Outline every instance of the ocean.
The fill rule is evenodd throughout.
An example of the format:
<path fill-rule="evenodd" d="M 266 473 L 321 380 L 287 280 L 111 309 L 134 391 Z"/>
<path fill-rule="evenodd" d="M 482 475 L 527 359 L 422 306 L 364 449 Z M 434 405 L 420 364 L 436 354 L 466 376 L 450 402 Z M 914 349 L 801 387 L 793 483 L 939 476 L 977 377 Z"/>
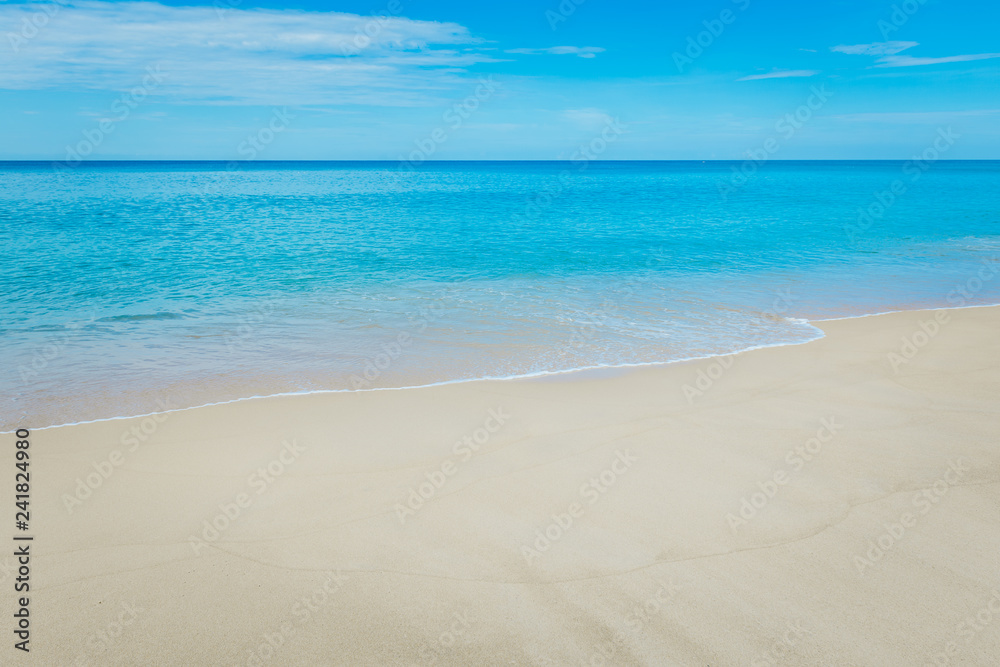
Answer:
<path fill-rule="evenodd" d="M 822 334 L 806 321 L 900 310 L 1000 303 L 1000 161 L 875 161 L 871 162 L 431 162 L 410 170 L 389 162 L 87 162 L 69 168 L 48 163 L 0 163 L 0 229 L 5 255 L 0 267 L 0 430 L 35 428 L 281 393 L 395 388 L 478 378 L 505 378 L 587 368 L 659 363 L 811 340 Z"/>

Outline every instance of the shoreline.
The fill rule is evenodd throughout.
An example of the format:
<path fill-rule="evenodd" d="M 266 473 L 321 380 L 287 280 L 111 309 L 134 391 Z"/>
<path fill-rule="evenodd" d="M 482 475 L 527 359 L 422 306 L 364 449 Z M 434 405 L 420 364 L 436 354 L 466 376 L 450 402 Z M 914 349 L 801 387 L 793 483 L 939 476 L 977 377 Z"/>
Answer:
<path fill-rule="evenodd" d="M 978 304 L 970 305 L 884 311 L 843 317 L 819 319 L 782 318 L 808 325 L 818 332 L 815 337 L 800 341 L 756 345 L 727 352 L 663 361 L 593 366 L 498 377 L 461 378 L 423 384 L 392 387 L 376 387 L 360 389 L 322 389 L 248 396 L 161 411 L 131 415 L 121 415 L 31 428 L 32 432 L 113 421 L 137 419 L 224 405 L 275 398 L 332 394 L 411 390 L 458 384 L 540 379 L 573 374 L 599 374 L 603 372 L 626 371 L 689 363 L 738 355 L 757 350 L 803 345 L 824 339 L 826 335 L 816 323 L 841 321 L 883 316 L 898 313 L 909 313 L 960 310 L 971 308 L 1000 308 L 1000 304 Z M 0 435 L 11 434 L 13 431 L 0 431 Z"/>
<path fill-rule="evenodd" d="M 781 664 L 923 664 L 947 645 L 964 616 L 989 604 L 1000 583 L 994 564 L 1000 545 L 995 508 L 1000 500 L 1000 307 L 902 312 L 826 323 L 824 337 L 807 344 L 756 349 L 724 363 L 721 357 L 635 369 L 607 377 L 572 376 L 569 382 L 478 381 L 391 392 L 360 391 L 280 397 L 175 411 L 167 416 L 80 425 L 32 432 L 32 520 L 39 550 L 32 564 L 32 627 L 40 661 L 65 665 L 82 651 L 99 664 L 187 664 L 194 653 L 207 664 L 415 664 L 590 664 L 589 656 L 602 655 L 605 664 L 770 664 L 780 648 Z M 1000 652 L 1000 635 L 985 631 L 962 645 L 962 658 L 979 665 Z M 121 640 L 92 649 L 89 639 L 117 622 Z M 891 363 L 902 342 L 917 341 L 901 366 Z M 792 642 L 787 623 L 802 629 Z"/>

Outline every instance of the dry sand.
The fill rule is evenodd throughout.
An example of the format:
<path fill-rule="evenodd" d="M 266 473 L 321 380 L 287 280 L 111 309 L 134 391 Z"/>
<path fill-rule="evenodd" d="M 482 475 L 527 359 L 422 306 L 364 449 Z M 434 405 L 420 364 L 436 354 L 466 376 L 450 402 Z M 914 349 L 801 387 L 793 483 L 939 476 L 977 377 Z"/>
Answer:
<path fill-rule="evenodd" d="M 807 344 L 756 350 L 729 357 L 596 375 L 570 374 L 538 380 L 482 381 L 416 389 L 272 397 L 137 418 L 38 430 L 32 432 L 31 654 L 4 649 L 3 664 L 218 665 L 996 665 L 1000 653 L 1000 307 L 902 313 L 817 323 L 828 336 Z M 13 627 L 11 556 L 0 560 L 7 625 Z M 12 442 L 2 457 L 8 472 L 13 470 Z"/>

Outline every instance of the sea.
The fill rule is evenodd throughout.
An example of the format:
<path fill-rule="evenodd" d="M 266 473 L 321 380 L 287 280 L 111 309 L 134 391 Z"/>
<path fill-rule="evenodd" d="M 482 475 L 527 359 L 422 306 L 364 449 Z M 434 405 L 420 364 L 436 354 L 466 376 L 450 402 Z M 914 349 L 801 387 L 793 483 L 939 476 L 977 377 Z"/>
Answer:
<path fill-rule="evenodd" d="M 1000 304 L 1000 161 L 922 161 L 743 162 L 428 162 L 417 167 L 391 162 L 0 162 L 0 432 L 130 416 L 268 395 L 326 391 L 372 391 L 478 379 L 541 376 L 573 370 L 668 363 L 760 347 L 804 343 L 823 335 L 810 321 L 904 310 Z"/>

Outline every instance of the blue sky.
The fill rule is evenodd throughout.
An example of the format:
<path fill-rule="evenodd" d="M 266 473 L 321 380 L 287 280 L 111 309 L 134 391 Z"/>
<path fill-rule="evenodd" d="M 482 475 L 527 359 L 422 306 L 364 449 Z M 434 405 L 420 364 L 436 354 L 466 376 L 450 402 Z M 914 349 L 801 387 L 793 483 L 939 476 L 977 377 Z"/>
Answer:
<path fill-rule="evenodd" d="M 815 3 L 787 0 L 699 0 L 687 3 L 592 0 L 507 0 L 495 3 L 448 0 L 377 0 L 273 2 L 218 0 L 212 3 L 64 1 L 56 2 L 0 2 L 0 159 L 565 159 L 600 136 L 615 138 L 596 156 L 605 159 L 742 159 L 768 145 L 772 159 L 907 159 L 932 145 L 939 129 L 950 127 L 959 138 L 944 158 L 1000 159 L 1000 4 L 992 0 L 833 0 Z"/>

